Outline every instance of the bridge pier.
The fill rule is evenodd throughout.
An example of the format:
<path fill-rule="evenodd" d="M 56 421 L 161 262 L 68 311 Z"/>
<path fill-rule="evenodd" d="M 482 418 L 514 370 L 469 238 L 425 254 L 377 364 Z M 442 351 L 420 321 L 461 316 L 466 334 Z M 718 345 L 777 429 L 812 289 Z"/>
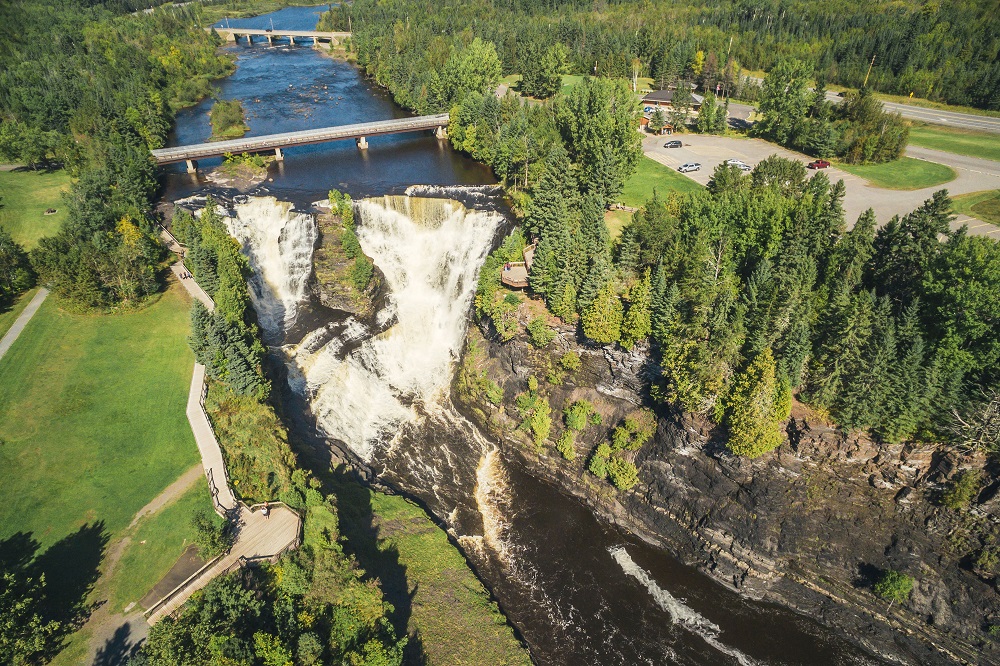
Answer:
<path fill-rule="evenodd" d="M 447 137 L 445 128 L 442 126 L 438 126 L 435 131 L 435 137 L 438 139 L 446 139 Z"/>
<path fill-rule="evenodd" d="M 367 138 L 363 136 L 356 139 L 356 143 L 358 148 L 362 150 L 368 149 L 368 144 L 366 139 Z"/>
<path fill-rule="evenodd" d="M 197 173 L 197 162 L 194 160 L 186 159 L 187 173 L 191 174 Z"/>
<path fill-rule="evenodd" d="M 283 161 L 283 153 L 281 148 L 275 148 L 275 157 L 276 161 L 281 162 Z"/>
<path fill-rule="evenodd" d="M 267 37 L 269 45 L 273 46 L 274 40 L 273 42 L 273 37 L 270 35 L 267 36 Z"/>

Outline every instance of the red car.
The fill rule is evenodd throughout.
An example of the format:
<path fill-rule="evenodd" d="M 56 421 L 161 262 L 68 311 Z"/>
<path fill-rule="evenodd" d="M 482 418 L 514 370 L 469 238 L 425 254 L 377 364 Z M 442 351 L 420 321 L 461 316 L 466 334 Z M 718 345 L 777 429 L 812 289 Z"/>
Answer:
<path fill-rule="evenodd" d="M 818 159 L 807 164 L 807 168 L 812 169 L 824 169 L 832 165 L 829 162 L 825 160 Z"/>

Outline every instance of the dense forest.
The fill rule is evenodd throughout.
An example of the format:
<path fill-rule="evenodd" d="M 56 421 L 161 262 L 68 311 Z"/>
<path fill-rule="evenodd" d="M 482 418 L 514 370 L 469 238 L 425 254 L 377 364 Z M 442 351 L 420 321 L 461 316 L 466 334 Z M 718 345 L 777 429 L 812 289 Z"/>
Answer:
<path fill-rule="evenodd" d="M 231 58 L 216 54 L 217 40 L 195 26 L 193 14 L 183 10 L 150 14 L 118 15 L 132 8 L 125 3 L 101 4 L 64 1 L 52 3 L 32 2 L 2 3 L 0 17 L 4 25 L 19 26 L 0 43 L 0 158 L 32 164 L 59 163 L 77 179 L 68 198 L 69 217 L 55 237 L 42 239 L 40 246 L 31 252 L 31 263 L 39 279 L 67 301 L 80 307 L 103 308 L 134 305 L 159 288 L 157 267 L 164 255 L 151 214 L 157 180 L 147 150 L 162 146 L 176 110 L 200 99 L 210 91 L 209 80 L 231 71 Z"/>
<path fill-rule="evenodd" d="M 361 0 L 344 6 L 326 19 L 325 25 L 347 29 L 349 14 L 362 55 L 381 84 L 408 92 L 411 109 L 424 110 L 427 95 L 433 95 L 453 41 L 479 37 L 495 46 L 506 74 L 521 73 L 563 61 L 569 73 L 630 78 L 637 68 L 641 75 L 653 77 L 659 88 L 678 78 L 694 78 L 707 89 L 735 84 L 740 68 L 768 71 L 783 59 L 794 58 L 805 62 L 818 79 L 857 88 L 864 82 L 873 54 L 876 58 L 869 82 L 875 90 L 1000 110 L 1000 17 L 991 1 L 950 2 L 911 0 L 880 2 L 804 0 L 642 0 L 593 3 L 580 0 L 478 0 L 444 5 L 423 0 L 405 0 L 391 3 Z M 398 66 L 397 55 L 415 63 L 413 68 Z"/>
<path fill-rule="evenodd" d="M 1000 291 L 1000 248 L 995 241 L 950 231 L 951 203 L 943 191 L 908 215 L 878 228 L 872 213 L 863 214 L 850 231 L 841 206 L 845 188 L 820 174 L 808 179 L 803 165 L 774 157 L 760 163 L 748 176 L 733 167 L 720 168 L 703 194 L 658 196 L 637 212 L 616 241 L 611 240 L 603 215 L 638 162 L 637 107 L 623 78 L 588 78 L 543 106 L 491 94 L 501 72 L 518 71 L 517 47 L 535 36 L 568 44 L 571 59 L 582 53 L 571 29 L 554 37 L 545 30 L 571 23 L 573 5 L 433 8 L 417 1 L 374 5 L 362 0 L 349 9 L 334 9 L 324 20 L 335 25 L 349 10 L 356 30 L 360 64 L 403 104 L 420 111 L 451 108 L 451 144 L 492 166 L 524 216 L 524 225 L 486 262 L 476 298 L 476 310 L 504 341 L 518 334 L 517 303 L 500 288 L 498 267 L 518 259 L 526 242 L 537 241 L 529 282 L 554 315 L 579 325 L 580 335 L 595 343 L 630 347 L 649 338 L 660 375 L 651 388 L 652 398 L 722 424 L 731 451 L 755 457 L 779 445 L 795 395 L 847 428 L 868 430 L 884 441 L 946 438 L 973 447 L 997 447 L 1000 443 L 981 436 L 997 403 L 1000 310 L 991 295 Z M 866 91 L 833 108 L 806 89 L 806 64 L 782 58 L 762 90 L 760 135 L 819 154 L 836 148 L 859 161 L 894 159 L 905 144 L 906 129 L 896 116 L 885 115 Z M 627 4 L 587 15 L 610 26 Z M 656 17 L 647 11 L 629 33 L 636 39 Z M 604 43 L 607 33 L 588 30 L 588 50 Z M 526 422 L 536 417 L 527 393 Z M 524 27 L 516 43 L 506 33 Z"/>

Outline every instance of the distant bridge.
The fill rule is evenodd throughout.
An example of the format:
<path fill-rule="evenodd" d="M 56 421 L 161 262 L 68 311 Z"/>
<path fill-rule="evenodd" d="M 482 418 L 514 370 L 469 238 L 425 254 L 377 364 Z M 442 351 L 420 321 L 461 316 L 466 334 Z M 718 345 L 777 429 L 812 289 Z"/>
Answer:
<path fill-rule="evenodd" d="M 360 149 L 368 149 L 367 137 L 392 134 L 432 130 L 438 138 L 444 138 L 450 114 L 440 114 L 338 126 L 212 142 L 151 150 L 152 157 L 158 165 L 186 162 L 188 173 L 194 173 L 197 169 L 196 160 L 229 154 L 254 153 L 274 150 L 277 160 L 283 160 L 282 150 L 286 148 L 349 139 L 354 139 Z"/>
<path fill-rule="evenodd" d="M 273 44 L 276 39 L 287 39 L 292 45 L 298 41 L 302 43 L 310 41 L 314 44 L 328 42 L 331 48 L 340 43 L 345 39 L 351 36 L 350 32 L 298 31 L 294 30 L 235 28 L 220 28 L 205 28 L 209 33 L 213 30 L 229 42 L 238 42 L 245 37 L 250 44 L 254 43 L 254 37 L 266 37 L 269 44 Z"/>

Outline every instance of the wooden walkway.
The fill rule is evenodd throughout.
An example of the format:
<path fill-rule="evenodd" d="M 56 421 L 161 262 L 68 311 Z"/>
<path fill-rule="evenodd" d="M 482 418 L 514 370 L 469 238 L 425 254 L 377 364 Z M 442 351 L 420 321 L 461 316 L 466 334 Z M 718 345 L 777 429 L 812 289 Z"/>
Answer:
<path fill-rule="evenodd" d="M 248 507 L 238 500 L 230 485 L 221 448 L 204 409 L 204 398 L 206 389 L 205 366 L 195 363 L 187 405 L 187 416 L 197 443 L 216 512 L 222 516 L 234 521 L 236 532 L 234 545 L 228 552 L 214 559 L 166 595 L 148 610 L 147 622 L 152 625 L 178 609 L 195 592 L 203 588 L 213 579 L 254 561 L 274 560 L 284 552 L 299 546 L 301 519 L 298 514 L 280 503 L 271 506 L 269 519 L 253 507 Z M 167 246 L 180 257 L 170 268 L 192 296 L 204 303 L 209 310 L 214 310 L 214 302 L 192 278 L 181 278 L 186 272 L 183 263 L 184 249 L 166 229 L 162 229 L 161 236 Z"/>
<path fill-rule="evenodd" d="M 240 505 L 237 523 L 237 541 L 229 552 L 211 561 L 176 588 L 150 609 L 147 621 L 151 626 L 179 609 L 195 592 L 203 588 L 215 578 L 230 572 L 250 562 L 276 559 L 282 552 L 298 546 L 301 520 L 295 512 L 281 505 L 271 506 L 269 518 L 265 518 L 262 512 Z"/>

